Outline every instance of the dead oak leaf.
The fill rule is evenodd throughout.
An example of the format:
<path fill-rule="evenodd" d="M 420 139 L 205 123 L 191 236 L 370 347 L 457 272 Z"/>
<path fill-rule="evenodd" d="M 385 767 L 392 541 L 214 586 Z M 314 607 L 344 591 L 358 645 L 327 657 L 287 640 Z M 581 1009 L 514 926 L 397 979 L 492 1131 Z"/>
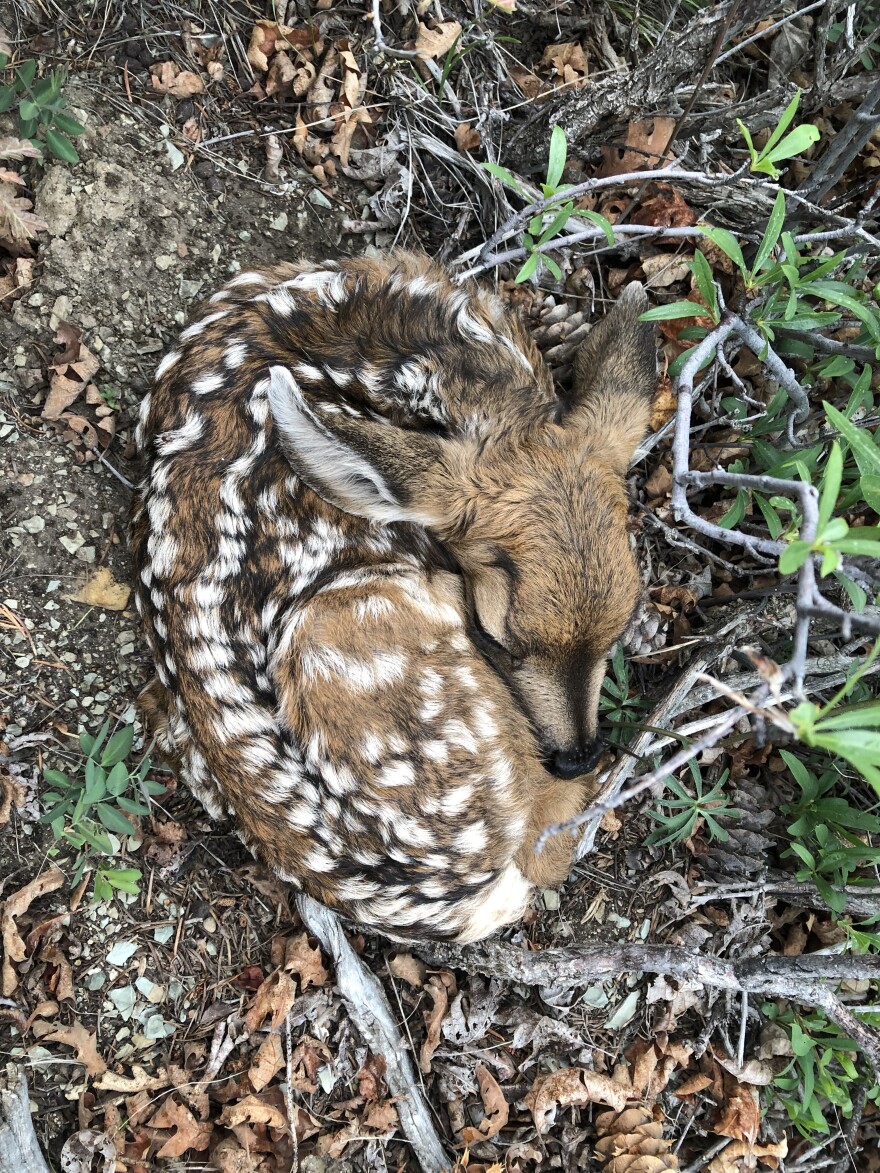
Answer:
<path fill-rule="evenodd" d="M 623 1111 L 630 1090 L 613 1081 L 610 1076 L 578 1068 L 566 1068 L 537 1078 L 531 1089 L 524 1099 L 531 1111 L 539 1135 L 544 1134 L 554 1122 L 558 1107 L 581 1106 L 591 1103 L 603 1103 L 618 1111 Z"/>
<path fill-rule="evenodd" d="M 471 1145 L 496 1136 L 507 1123 L 509 1116 L 509 1107 L 498 1083 L 490 1071 L 483 1064 L 478 1064 L 475 1071 L 484 1108 L 485 1115 L 478 1128 L 467 1127 L 462 1130 L 461 1137 L 464 1144 Z"/>
<path fill-rule="evenodd" d="M 56 1028 L 51 1032 L 42 1036 L 42 1042 L 58 1042 L 74 1048 L 76 1052 L 76 1061 L 84 1065 L 89 1076 L 99 1076 L 105 1073 L 107 1068 L 104 1059 L 97 1053 L 96 1036 L 91 1034 L 81 1022 L 77 1021 L 70 1026 Z"/>
<path fill-rule="evenodd" d="M 19 934 L 16 922 L 30 907 L 35 900 L 48 893 L 56 890 L 64 883 L 64 877 L 60 869 L 52 868 L 12 895 L 3 903 L 0 915 L 0 933 L 3 945 L 2 991 L 4 996 L 12 995 L 19 982 L 12 963 L 23 961 L 26 956 L 25 942 Z"/>
<path fill-rule="evenodd" d="M 295 973 L 299 978 L 302 992 L 312 986 L 318 987 L 328 983 L 329 971 L 324 967 L 320 947 L 309 945 L 308 934 L 304 931 L 287 940 L 283 970 Z"/>
<path fill-rule="evenodd" d="M 431 975 L 424 987 L 434 1003 L 431 1010 L 424 1012 L 426 1036 L 422 1044 L 420 1055 L 420 1068 L 423 1073 L 430 1073 L 432 1058 L 440 1042 L 440 1027 L 448 1008 L 448 991 L 441 975 Z"/>
<path fill-rule="evenodd" d="M 248 1079 L 255 1092 L 261 1092 L 272 1080 L 285 1063 L 285 1059 L 279 1036 L 273 1033 L 266 1037 L 256 1053 L 248 1071 Z"/>
<path fill-rule="evenodd" d="M 439 22 L 432 28 L 423 23 L 419 23 L 419 27 L 414 46 L 417 56 L 424 60 L 445 56 L 460 37 L 462 30 L 461 24 L 455 20 Z"/>
<path fill-rule="evenodd" d="M 481 144 L 481 136 L 479 132 L 472 127 L 470 123 L 461 123 L 457 127 L 454 133 L 454 138 L 456 146 L 460 153 L 466 154 L 479 148 Z"/>
<path fill-rule="evenodd" d="M 180 98 L 190 97 L 204 92 L 205 84 L 202 78 L 197 74 L 190 71 L 182 70 L 173 62 L 169 61 L 153 65 L 150 69 L 153 89 L 160 94 L 166 94 Z"/>
<path fill-rule="evenodd" d="M 231 1129 L 242 1124 L 260 1124 L 286 1131 L 288 1127 L 287 1117 L 280 1107 L 269 1098 L 258 1095 L 249 1095 L 234 1103 L 225 1106 L 220 1116 L 220 1123 Z"/>
<path fill-rule="evenodd" d="M 248 1032 L 252 1033 L 261 1027 L 266 1017 L 271 1014 L 273 1028 L 277 1029 L 284 1020 L 296 999 L 295 984 L 286 972 L 279 970 L 268 977 L 258 988 L 254 1002 L 245 1017 L 245 1025 Z"/>
<path fill-rule="evenodd" d="M 386 1092 L 384 1077 L 386 1070 L 386 1061 L 382 1055 L 369 1054 L 362 1068 L 357 1072 L 359 1094 L 368 1102 L 375 1102 L 383 1098 Z"/>
<path fill-rule="evenodd" d="M 772 1170 L 777 1170 L 788 1153 L 788 1142 L 784 1136 L 780 1142 L 763 1145 L 752 1145 L 745 1141 L 735 1141 L 716 1156 L 707 1167 L 707 1173 L 755 1173 L 759 1163 Z"/>
<path fill-rule="evenodd" d="M 290 49 L 311 49 L 317 57 L 323 52 L 323 43 L 314 30 L 309 28 L 299 29 L 266 19 L 262 19 L 257 21 L 251 33 L 247 54 L 248 61 L 256 69 L 262 72 L 269 71 L 269 58 L 279 51 L 285 52 Z"/>
<path fill-rule="evenodd" d="M 213 1123 L 200 1122 L 186 1106 L 169 1096 L 150 1120 L 150 1127 L 163 1130 L 174 1129 L 173 1134 L 156 1153 L 159 1158 L 181 1157 L 186 1151 L 205 1151 L 209 1146 L 213 1132 Z"/>
<path fill-rule="evenodd" d="M 728 1094 L 717 1121 L 712 1126 L 712 1131 L 719 1135 L 730 1137 L 737 1141 L 745 1141 L 752 1146 L 756 1140 L 761 1120 L 760 1104 L 756 1088 L 746 1084 L 734 1084 L 732 1091 Z"/>
<path fill-rule="evenodd" d="M 389 964 L 389 970 L 393 976 L 402 980 L 414 987 L 419 988 L 424 985 L 427 970 L 423 962 L 411 954 L 403 953 L 392 958 Z"/>
<path fill-rule="evenodd" d="M 361 1118 L 362 1126 L 385 1134 L 389 1134 L 399 1126 L 399 1120 L 397 1111 L 391 1100 L 380 1103 L 368 1104 L 365 1109 Z"/>
<path fill-rule="evenodd" d="M 657 163 L 663 158 L 675 125 L 675 119 L 670 116 L 655 116 L 650 118 L 630 121 L 623 146 L 603 146 L 602 151 L 605 159 L 596 176 L 608 177 L 656 167 Z"/>

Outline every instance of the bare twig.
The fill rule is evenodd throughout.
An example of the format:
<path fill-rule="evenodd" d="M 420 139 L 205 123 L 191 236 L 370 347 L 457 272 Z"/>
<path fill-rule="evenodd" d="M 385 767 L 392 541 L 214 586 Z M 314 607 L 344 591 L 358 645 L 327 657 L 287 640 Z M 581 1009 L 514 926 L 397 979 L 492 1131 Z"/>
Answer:
<path fill-rule="evenodd" d="M 381 984 L 352 950 L 334 913 L 305 894 L 299 894 L 297 903 L 303 922 L 333 960 L 338 990 L 360 1035 L 373 1054 L 384 1056 L 387 1066 L 385 1079 L 393 1096 L 402 1128 L 424 1173 L 440 1173 L 450 1167 L 451 1162 L 444 1153 L 405 1043 L 393 1017 Z"/>
<path fill-rule="evenodd" d="M 18 1173 L 51 1173 L 43 1157 L 34 1130 L 30 1109 L 26 1077 L 22 1069 L 11 1063 L 6 1066 L 5 1076 L 0 1076 L 0 1168 Z"/>
<path fill-rule="evenodd" d="M 757 996 L 784 997 L 798 1004 L 820 1007 L 829 1019 L 834 1022 L 865 1051 L 875 1071 L 880 1075 L 880 1036 L 864 1025 L 824 982 L 851 980 L 880 980 L 880 956 L 831 956 L 808 954 L 792 957 L 760 956 L 734 961 L 672 946 L 628 943 L 527 951 L 499 942 L 485 942 L 470 947 L 438 942 L 419 945 L 418 950 L 429 962 L 529 985 L 569 988 L 630 972 L 661 973 L 687 983 Z"/>

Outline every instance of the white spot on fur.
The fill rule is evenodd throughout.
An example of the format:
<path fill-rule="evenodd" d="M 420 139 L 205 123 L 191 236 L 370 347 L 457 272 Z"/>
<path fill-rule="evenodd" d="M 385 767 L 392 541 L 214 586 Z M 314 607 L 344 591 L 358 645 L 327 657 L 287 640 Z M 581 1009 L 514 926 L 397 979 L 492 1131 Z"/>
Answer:
<path fill-rule="evenodd" d="M 227 288 L 236 288 L 247 284 L 268 285 L 270 281 L 265 274 L 254 271 L 247 271 L 238 275 L 227 283 Z"/>
<path fill-rule="evenodd" d="M 163 377 L 179 360 L 181 356 L 180 352 L 172 351 L 163 357 L 157 368 L 153 379 L 157 381 Z"/>
<path fill-rule="evenodd" d="M 241 366 L 245 360 L 248 352 L 246 344 L 242 342 L 233 342 L 227 348 L 223 357 L 223 363 L 229 369 L 234 370 Z"/>
<path fill-rule="evenodd" d="M 157 453 L 161 456 L 166 456 L 186 450 L 196 444 L 204 432 L 205 422 L 203 417 L 189 410 L 185 422 L 181 427 L 164 432 L 158 436 L 156 446 Z M 151 522 L 153 515 L 151 510 Z"/>
<path fill-rule="evenodd" d="M 216 391 L 222 388 L 224 384 L 224 377 L 216 373 L 212 373 L 201 377 L 193 382 L 191 386 L 192 393 L 199 395 L 205 395 Z"/>
<path fill-rule="evenodd" d="M 229 310 L 221 310 L 207 315 L 202 319 L 185 328 L 179 335 L 180 341 L 188 341 L 198 336 L 211 324 L 228 316 Z"/>
<path fill-rule="evenodd" d="M 521 918 L 528 904 L 531 886 L 517 866 L 511 861 L 496 880 L 468 903 L 462 926 L 457 938 L 460 943 L 471 943 L 485 938 L 503 926 Z"/>

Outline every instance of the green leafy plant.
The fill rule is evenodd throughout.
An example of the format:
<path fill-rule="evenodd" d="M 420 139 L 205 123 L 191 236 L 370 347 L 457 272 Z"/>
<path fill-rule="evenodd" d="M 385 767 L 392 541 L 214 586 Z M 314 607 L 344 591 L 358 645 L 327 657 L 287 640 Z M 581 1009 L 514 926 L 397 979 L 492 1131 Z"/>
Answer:
<path fill-rule="evenodd" d="M 803 701 L 787 714 L 798 740 L 809 747 L 822 749 L 850 763 L 880 795 L 880 701 L 873 700 L 841 706 L 840 702 L 852 693 L 853 689 L 880 652 L 879 637 L 868 656 L 855 669 L 844 684 L 825 705 L 821 706 L 811 701 Z"/>
<path fill-rule="evenodd" d="M 34 146 L 48 148 L 49 152 L 63 162 L 76 163 L 79 157 L 71 138 L 82 135 L 86 128 L 66 111 L 67 101 L 63 93 L 68 74 L 62 69 L 47 72 L 40 80 L 36 80 L 37 64 L 36 60 L 27 60 L 13 67 L 11 81 L 0 87 L 0 113 L 4 113 L 16 106 L 18 134 L 23 138 L 30 140 Z M 0 52 L 0 71 L 9 68 L 9 57 Z"/>
<path fill-rule="evenodd" d="M 136 769 L 130 769 L 125 760 L 131 752 L 134 732 L 131 726 L 123 727 L 108 738 L 110 724 L 107 720 L 96 735 L 80 733 L 79 744 L 83 754 L 82 769 L 67 773 L 54 769 L 45 769 L 44 777 L 50 788 L 42 797 L 48 808 L 39 820 L 49 825 L 57 844 L 69 844 L 77 853 L 71 885 L 78 884 L 87 870 L 93 872 L 94 899 L 107 900 L 114 890 L 132 893 L 137 891 L 141 874 L 138 869 L 118 867 L 107 861 L 121 854 L 120 835 L 131 836 L 136 828 L 128 816 L 137 818 L 149 813 L 149 807 L 141 797 L 161 793 L 166 787 L 147 776 L 151 768 L 150 758 L 145 755 Z M 58 854 L 58 845 L 50 853 Z"/>
<path fill-rule="evenodd" d="M 809 123 L 801 124 L 786 132 L 793 121 L 800 103 L 801 91 L 799 90 L 786 108 L 763 148 L 759 150 L 755 148 L 750 132 L 743 122 L 737 118 L 737 124 L 746 142 L 750 157 L 750 171 L 767 175 L 776 180 L 782 172 L 774 165 L 801 154 L 820 139 L 820 133 L 816 126 Z"/>
<path fill-rule="evenodd" d="M 622 644 L 618 643 L 610 663 L 611 670 L 604 679 L 599 701 L 600 714 L 613 726 L 609 740 L 615 744 L 626 744 L 631 738 L 646 707 L 646 702 L 642 696 L 632 690 L 628 665 Z"/>
<path fill-rule="evenodd" d="M 826 1113 L 850 1117 L 852 1113 L 852 1090 L 864 1078 L 851 1057 L 858 1051 L 857 1045 L 845 1036 L 819 1012 L 807 1014 L 773 1003 L 765 1003 L 762 1008 L 765 1015 L 788 1034 L 793 1055 L 786 1068 L 775 1077 L 774 1087 L 793 1124 L 802 1135 L 810 1139 L 831 1132 Z M 876 1104 L 880 1098 L 880 1088 L 875 1083 L 868 1092 L 868 1098 Z M 876 1015 L 864 1018 L 867 1023 L 880 1022 Z"/>
<path fill-rule="evenodd" d="M 646 843 L 658 846 L 684 842 L 694 833 L 698 820 L 702 819 L 710 838 L 725 842 L 729 837 L 727 832 L 717 821 L 718 816 L 737 818 L 742 813 L 736 808 L 729 806 L 723 788 L 730 771 L 725 769 L 714 786 L 705 793 L 701 767 L 693 758 L 688 764 L 693 779 L 694 793 L 690 793 L 674 778 L 667 779 L 666 784 L 673 797 L 664 797 L 659 800 L 657 806 L 648 811 L 649 817 L 662 825 L 647 835 Z"/>
<path fill-rule="evenodd" d="M 560 235 L 573 216 L 590 220 L 601 228 L 610 247 L 615 243 L 612 224 L 598 212 L 574 207 L 574 201 L 565 199 L 565 194 L 573 185 L 560 182 L 567 159 L 567 141 L 562 127 L 554 126 L 552 130 L 546 176 L 539 193 L 526 188 L 506 169 L 494 163 L 483 163 L 484 168 L 530 204 L 542 199 L 548 202 L 542 211 L 532 216 L 522 236 L 522 242 L 529 255 L 515 278 L 518 283 L 526 281 L 538 272 L 541 265 L 545 266 L 556 280 L 561 280 L 563 275 L 557 263 L 546 253 L 538 250 Z"/>
<path fill-rule="evenodd" d="M 831 910 L 839 916 L 845 911 L 846 894 L 836 890 L 851 884 L 853 875 L 862 869 L 880 865 L 880 849 L 864 841 L 868 835 L 880 835 L 880 816 L 852 806 L 848 800 L 833 793 L 841 783 L 841 772 L 832 766 L 813 768 L 791 752 L 783 749 L 778 751 L 801 792 L 796 800 L 783 806 L 783 813 L 793 820 L 786 828 L 792 840 L 782 857 L 796 858 L 800 864 L 796 879 L 812 881 Z"/>

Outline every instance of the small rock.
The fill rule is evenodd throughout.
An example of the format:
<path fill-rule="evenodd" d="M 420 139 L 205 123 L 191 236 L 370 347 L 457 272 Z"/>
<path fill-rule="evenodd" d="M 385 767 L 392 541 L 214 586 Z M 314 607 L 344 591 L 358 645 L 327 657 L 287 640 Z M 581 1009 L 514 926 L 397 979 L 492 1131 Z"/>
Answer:
<path fill-rule="evenodd" d="M 93 546 L 83 546 L 75 552 L 75 556 L 77 559 L 89 564 L 94 563 L 96 556 L 96 548 Z"/>
<path fill-rule="evenodd" d="M 281 233 L 287 229 L 289 220 L 286 212 L 282 212 L 270 222 L 270 228 Z"/>
<path fill-rule="evenodd" d="M 310 203 L 314 206 L 328 209 L 332 209 L 332 203 L 323 192 L 316 188 L 309 192 L 307 197 Z"/>
<path fill-rule="evenodd" d="M 133 955 L 137 949 L 136 943 L 129 941 L 119 941 L 113 947 L 107 955 L 106 959 L 107 963 L 116 966 L 123 966 Z"/>
<path fill-rule="evenodd" d="M 154 257 L 154 265 L 161 271 L 165 271 L 169 269 L 174 265 L 175 261 L 174 257 L 166 254 L 160 254 Z"/>

